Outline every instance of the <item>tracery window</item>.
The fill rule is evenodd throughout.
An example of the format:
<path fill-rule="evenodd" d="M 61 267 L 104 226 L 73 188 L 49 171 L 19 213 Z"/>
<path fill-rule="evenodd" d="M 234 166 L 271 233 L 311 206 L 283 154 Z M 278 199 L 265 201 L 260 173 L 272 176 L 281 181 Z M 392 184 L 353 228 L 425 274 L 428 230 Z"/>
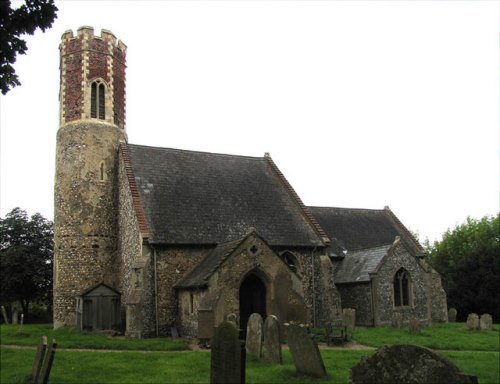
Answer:
<path fill-rule="evenodd" d="M 405 269 L 401 268 L 395 275 L 393 284 L 394 290 L 394 307 L 407 306 L 411 306 L 411 279 L 409 273 Z"/>
<path fill-rule="evenodd" d="M 91 118 L 97 118 L 103 120 L 105 119 L 105 85 L 99 80 L 97 80 L 91 83 Z"/>
<path fill-rule="evenodd" d="M 297 273 L 299 272 L 299 264 L 297 259 L 295 255 L 289 251 L 285 251 L 285 252 L 281 254 L 281 256 L 286 265 L 294 272 Z"/>

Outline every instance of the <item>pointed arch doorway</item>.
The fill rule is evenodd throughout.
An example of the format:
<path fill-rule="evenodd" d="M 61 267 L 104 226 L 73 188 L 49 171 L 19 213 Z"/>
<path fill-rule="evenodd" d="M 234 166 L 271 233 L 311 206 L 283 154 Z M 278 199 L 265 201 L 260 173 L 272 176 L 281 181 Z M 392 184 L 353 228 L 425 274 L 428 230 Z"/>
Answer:
<path fill-rule="evenodd" d="M 240 324 L 241 333 L 243 338 L 246 336 L 246 329 L 249 317 L 253 313 L 259 313 L 264 320 L 266 317 L 266 288 L 264 282 L 259 277 L 254 274 L 249 274 L 243 281 L 240 287 L 239 294 Z"/>

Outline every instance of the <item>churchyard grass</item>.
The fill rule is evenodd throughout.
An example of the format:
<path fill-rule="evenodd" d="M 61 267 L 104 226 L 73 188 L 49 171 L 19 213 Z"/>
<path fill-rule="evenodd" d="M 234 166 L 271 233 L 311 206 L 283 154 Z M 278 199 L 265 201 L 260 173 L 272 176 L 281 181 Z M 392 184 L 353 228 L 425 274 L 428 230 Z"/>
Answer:
<path fill-rule="evenodd" d="M 500 324 L 493 324 L 493 331 L 471 331 L 467 330 L 464 323 L 448 323 L 446 324 L 435 324 L 429 327 L 423 327 L 420 334 L 412 334 L 404 327 L 399 329 L 379 327 L 380 328 L 356 328 L 348 333 L 357 343 L 369 346 L 376 347 L 389 344 L 413 344 L 427 347 L 435 350 L 490 351 L 500 351 Z"/>
<path fill-rule="evenodd" d="M 14 344 L 34 347 L 42 334 L 57 340 L 60 348 L 92 348 L 97 345 L 107 349 L 119 349 L 123 351 L 80 351 L 64 349 L 57 351 L 49 383 L 208 383 L 210 375 L 210 353 L 206 351 L 195 351 L 173 352 L 153 350 L 173 341 L 165 339 L 135 340 L 114 339 L 101 335 L 80 333 L 66 329 L 51 333 L 51 325 L 25 325 L 24 332 L 30 336 L 16 335 L 19 326 L 9 326 L 1 325 L 1 344 Z M 372 354 L 373 350 L 344 350 L 320 349 L 329 376 L 322 379 L 313 379 L 306 376 L 296 374 L 292 359 L 288 350 L 283 351 L 284 364 L 280 366 L 273 365 L 260 361 L 247 361 L 247 384 L 271 383 L 347 383 L 350 368 L 359 362 L 361 357 Z M 480 384 L 500 383 L 498 341 L 498 323 L 492 332 L 466 332 L 466 346 L 450 350 L 450 343 L 438 342 L 447 348 L 439 351 L 457 365 L 461 371 L 478 376 Z M 25 384 L 29 373 L 36 349 L 20 349 L 0 347 L 0 382 Z M 427 340 L 430 336 L 409 338 L 405 336 L 409 332 L 404 329 L 366 329 L 373 334 L 363 333 L 363 328 L 356 328 L 353 333 L 358 342 L 364 337 L 365 344 L 385 343 L 379 340 L 385 337 L 392 342 L 417 343 L 422 340 Z M 457 324 L 439 325 L 423 329 L 429 331 L 435 328 L 444 329 L 442 338 L 450 337 L 460 339 L 462 323 Z M 496 341 L 492 343 L 482 341 L 483 334 Z M 132 349 L 149 349 L 148 352 L 129 351 Z M 122 348 L 122 343 L 131 345 Z"/>
<path fill-rule="evenodd" d="M 67 328 L 53 329 L 51 324 L 25 324 L 22 329 L 21 333 L 19 333 L 19 325 L 8 325 L 2 324 L 0 327 L 1 343 L 22 346 L 36 346 L 40 340 L 40 337 L 45 335 L 50 342 L 53 339 L 57 340 L 58 348 L 109 349 L 120 350 L 138 350 L 161 351 L 174 351 L 187 350 L 188 346 L 185 341 L 162 338 L 146 339 L 126 339 L 122 337 L 112 337 L 105 334 L 83 332 L 73 329 Z"/>

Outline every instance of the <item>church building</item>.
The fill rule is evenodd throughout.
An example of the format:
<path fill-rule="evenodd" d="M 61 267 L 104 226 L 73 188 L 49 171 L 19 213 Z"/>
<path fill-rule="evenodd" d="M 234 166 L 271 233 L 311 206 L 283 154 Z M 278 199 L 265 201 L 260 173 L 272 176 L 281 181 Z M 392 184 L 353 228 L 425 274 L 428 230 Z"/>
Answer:
<path fill-rule="evenodd" d="M 232 314 L 244 330 L 250 314 L 276 315 L 280 322 L 299 321 L 316 326 L 324 326 L 340 319 L 343 308 L 356 308 L 356 324 L 368 326 L 390 325 L 393 313 L 400 313 L 403 321 L 417 317 L 422 324 L 446 320 L 446 296 L 442 288 L 439 274 L 426 263 L 424 249 L 389 208 L 374 210 L 306 206 L 267 152 L 260 158 L 137 145 L 128 142 L 125 126 L 126 46 L 106 29 L 97 37 L 91 27 L 81 27 L 75 36 L 71 30 L 63 34 L 60 46 L 60 125 L 57 135 L 55 189 L 54 327 L 71 326 L 91 330 L 121 329 L 128 337 L 166 336 L 174 326 L 182 336 L 208 338 L 215 326 Z"/>

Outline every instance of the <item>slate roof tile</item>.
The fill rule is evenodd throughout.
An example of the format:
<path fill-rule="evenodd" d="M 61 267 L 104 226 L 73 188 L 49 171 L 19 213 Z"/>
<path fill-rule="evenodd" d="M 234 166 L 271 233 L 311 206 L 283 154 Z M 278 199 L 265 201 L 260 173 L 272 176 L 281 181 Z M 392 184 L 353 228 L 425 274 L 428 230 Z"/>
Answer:
<path fill-rule="evenodd" d="M 307 218 L 307 213 L 286 187 L 266 158 L 229 155 L 127 144 L 130 162 L 150 237 L 149 242 L 159 244 L 217 244 L 242 238 L 252 226 L 273 246 L 324 246 L 319 228 Z"/>

